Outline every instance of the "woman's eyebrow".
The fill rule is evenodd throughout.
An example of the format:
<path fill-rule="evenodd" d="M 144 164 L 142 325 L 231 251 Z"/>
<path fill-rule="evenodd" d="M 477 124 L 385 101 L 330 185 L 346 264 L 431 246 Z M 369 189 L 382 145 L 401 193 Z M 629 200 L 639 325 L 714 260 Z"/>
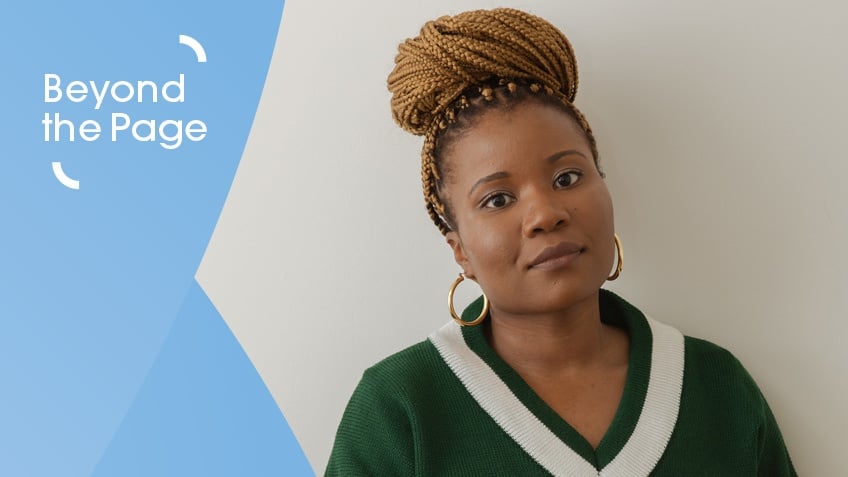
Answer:
<path fill-rule="evenodd" d="M 560 151 L 546 158 L 546 162 L 550 163 L 554 163 L 559 159 L 565 156 L 570 155 L 578 155 L 586 159 L 588 159 L 583 153 L 577 150 L 573 149 L 568 150 Z"/>
<path fill-rule="evenodd" d="M 471 196 L 476 188 L 484 183 L 499 179 L 506 178 L 510 176 L 508 172 L 500 171 L 486 176 L 478 180 L 471 188 L 468 195 Z"/>

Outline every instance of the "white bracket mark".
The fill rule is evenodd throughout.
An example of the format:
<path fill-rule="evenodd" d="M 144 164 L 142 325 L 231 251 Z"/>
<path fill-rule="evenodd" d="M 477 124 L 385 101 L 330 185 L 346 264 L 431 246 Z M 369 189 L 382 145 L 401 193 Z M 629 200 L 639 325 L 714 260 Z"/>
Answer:
<path fill-rule="evenodd" d="M 78 190 L 79 188 L 79 181 L 73 179 L 66 175 L 62 168 L 61 162 L 52 162 L 52 166 L 53 172 L 58 181 L 65 186 L 71 189 Z"/>
<path fill-rule="evenodd" d="M 179 36 L 179 43 L 187 46 L 191 48 L 196 55 L 198 63 L 205 63 L 207 59 L 205 50 L 198 40 L 190 36 L 181 34 Z"/>

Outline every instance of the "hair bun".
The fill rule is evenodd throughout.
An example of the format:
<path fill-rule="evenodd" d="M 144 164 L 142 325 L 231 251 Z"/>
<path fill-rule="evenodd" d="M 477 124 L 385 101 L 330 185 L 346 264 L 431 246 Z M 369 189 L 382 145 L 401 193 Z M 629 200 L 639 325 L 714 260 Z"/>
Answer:
<path fill-rule="evenodd" d="M 417 135 L 424 135 L 449 105 L 470 87 L 483 85 L 495 78 L 505 78 L 536 81 L 556 92 L 569 102 L 573 102 L 578 84 L 577 66 L 572 47 L 562 32 L 545 20 L 519 10 L 500 8 L 492 10 L 477 10 L 439 18 L 424 25 L 417 37 L 407 40 L 399 46 L 394 69 L 388 78 L 388 89 L 392 93 L 391 106 L 393 118 L 402 128 Z"/>

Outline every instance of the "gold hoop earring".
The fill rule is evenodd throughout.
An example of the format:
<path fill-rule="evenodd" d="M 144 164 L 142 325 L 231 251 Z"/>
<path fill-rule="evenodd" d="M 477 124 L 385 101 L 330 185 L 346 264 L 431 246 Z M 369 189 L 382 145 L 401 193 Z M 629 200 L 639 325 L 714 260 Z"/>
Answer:
<path fill-rule="evenodd" d="M 477 318 L 471 321 L 465 321 L 457 314 L 453 304 L 453 299 L 456 288 L 461 282 L 465 280 L 465 277 L 461 272 L 456 280 L 454 281 L 449 290 L 448 297 L 448 304 L 450 313 L 455 322 L 456 322 L 461 326 L 475 326 L 480 324 L 486 317 L 488 313 L 489 305 L 487 297 L 483 293 L 483 309 Z"/>
<path fill-rule="evenodd" d="M 623 264 L 623 250 L 620 239 L 617 234 L 614 233 L 614 239 L 617 251 L 617 263 L 615 272 L 607 278 L 608 281 L 612 281 L 618 278 L 622 270 Z"/>

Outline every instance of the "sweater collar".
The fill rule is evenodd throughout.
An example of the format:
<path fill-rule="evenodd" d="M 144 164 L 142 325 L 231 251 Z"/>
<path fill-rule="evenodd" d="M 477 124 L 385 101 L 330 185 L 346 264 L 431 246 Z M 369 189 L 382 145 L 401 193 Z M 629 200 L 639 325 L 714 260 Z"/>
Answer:
<path fill-rule="evenodd" d="M 555 475 L 648 475 L 664 451 L 677 419 L 683 372 L 683 337 L 677 330 L 644 316 L 640 311 L 612 292 L 601 290 L 599 297 L 602 322 L 626 329 L 630 339 L 630 355 L 624 391 L 613 421 L 596 450 L 589 443 L 538 396 L 514 370 L 494 352 L 485 338 L 482 327 L 462 327 L 451 321 L 429 337 L 441 356 L 481 407 L 532 457 Z M 464 319 L 478 315 L 482 307 L 482 299 L 478 299 L 463 312 Z"/>

